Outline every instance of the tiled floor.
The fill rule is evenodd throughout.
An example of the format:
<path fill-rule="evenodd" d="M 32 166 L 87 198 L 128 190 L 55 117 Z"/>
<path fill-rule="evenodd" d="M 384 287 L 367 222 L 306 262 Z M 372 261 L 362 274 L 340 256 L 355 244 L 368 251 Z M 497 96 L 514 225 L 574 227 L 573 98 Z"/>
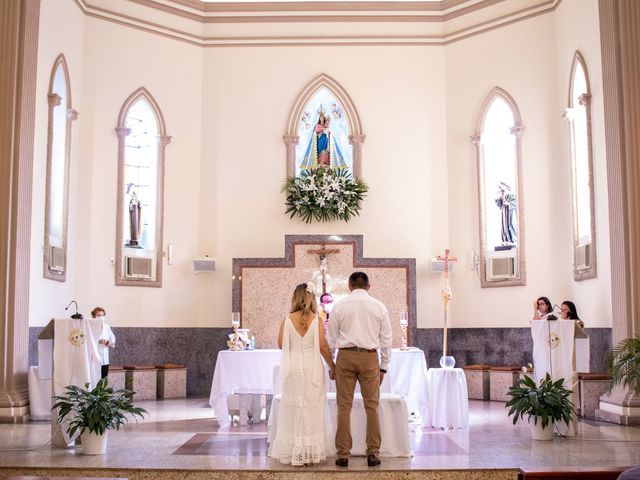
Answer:
<path fill-rule="evenodd" d="M 80 447 L 69 449 L 52 449 L 46 442 L 50 435 L 50 424 L 36 422 L 25 425 L 0 425 L 0 467 L 33 467 L 42 468 L 115 469 L 250 470 L 285 471 L 297 468 L 282 465 L 276 460 L 267 457 L 266 428 L 265 423 L 242 427 L 219 428 L 205 399 L 190 399 L 138 403 L 151 413 L 143 422 L 130 424 L 118 432 L 111 432 L 107 454 L 102 456 L 83 456 Z M 572 438 L 555 437 L 551 442 L 531 441 L 529 426 L 525 424 L 512 425 L 502 402 L 470 401 L 470 428 L 446 431 L 412 426 L 411 439 L 414 456 L 410 458 L 383 458 L 382 470 L 510 469 L 529 466 L 628 466 L 640 464 L 640 428 L 589 421 L 580 421 L 577 436 Z M 333 458 L 309 468 L 318 471 L 336 471 Z M 364 457 L 355 457 L 350 463 L 349 470 L 367 470 Z"/>

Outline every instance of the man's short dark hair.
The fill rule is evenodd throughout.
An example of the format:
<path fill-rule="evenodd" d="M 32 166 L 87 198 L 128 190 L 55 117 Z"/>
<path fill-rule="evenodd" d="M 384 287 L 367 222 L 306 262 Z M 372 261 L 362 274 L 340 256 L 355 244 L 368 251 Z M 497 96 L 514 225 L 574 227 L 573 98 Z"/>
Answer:
<path fill-rule="evenodd" d="M 352 288 L 357 289 L 363 289 L 369 286 L 369 279 L 366 273 L 359 271 L 351 274 L 349 278 L 349 284 Z"/>

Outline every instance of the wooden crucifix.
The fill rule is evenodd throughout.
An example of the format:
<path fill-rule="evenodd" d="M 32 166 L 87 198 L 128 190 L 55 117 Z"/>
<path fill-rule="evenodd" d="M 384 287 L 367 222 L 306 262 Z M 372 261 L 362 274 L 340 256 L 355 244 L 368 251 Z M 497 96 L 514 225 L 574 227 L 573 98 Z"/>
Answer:
<path fill-rule="evenodd" d="M 322 294 L 326 293 L 326 276 L 328 268 L 327 261 L 327 256 L 331 254 L 340 253 L 340 249 L 331 249 L 327 248 L 325 244 L 321 244 L 321 248 L 314 250 L 308 250 L 307 253 L 318 255 L 320 260 L 320 269 L 322 276 Z"/>
<path fill-rule="evenodd" d="M 449 284 L 449 262 L 457 262 L 457 257 L 449 256 L 450 250 L 445 248 L 445 256 L 437 256 L 437 260 L 444 261 L 444 288 L 441 293 L 444 310 L 444 320 L 443 343 L 443 357 L 447 357 L 447 339 L 448 317 L 448 309 L 452 296 L 452 291 Z"/>

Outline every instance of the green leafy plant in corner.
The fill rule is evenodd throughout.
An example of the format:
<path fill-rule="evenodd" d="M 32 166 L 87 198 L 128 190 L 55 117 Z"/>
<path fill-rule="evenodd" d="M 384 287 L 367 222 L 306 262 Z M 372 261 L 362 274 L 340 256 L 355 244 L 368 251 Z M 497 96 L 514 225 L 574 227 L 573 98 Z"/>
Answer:
<path fill-rule="evenodd" d="M 86 428 L 92 433 L 103 435 L 106 430 L 113 429 L 117 430 L 128 421 L 127 414 L 143 418 L 147 411 L 143 408 L 134 406 L 132 402 L 133 391 L 126 389 L 115 390 L 108 386 L 107 378 L 102 378 L 93 389 L 89 391 L 89 383 L 85 383 L 85 389 L 72 385 L 67 386 L 63 395 L 53 397 L 55 402 L 51 410 L 57 410 L 61 422 L 69 416 L 70 421 L 67 426 L 67 432 L 71 438 L 77 431 L 82 434 Z"/>
<path fill-rule="evenodd" d="M 610 374 L 612 378 L 609 392 L 616 385 L 621 385 L 635 391 L 636 394 L 640 395 L 640 338 L 628 338 L 618 343 L 608 354 L 608 366 Z"/>
<path fill-rule="evenodd" d="M 323 167 L 318 167 L 302 171 L 300 176 L 287 178 L 282 189 L 286 194 L 286 213 L 292 218 L 297 215 L 308 224 L 314 220 L 324 222 L 336 220 L 342 220 L 347 222 L 354 216 L 359 214 L 361 203 L 368 189 L 367 185 L 361 180 L 352 178 L 348 170 Z"/>
<path fill-rule="evenodd" d="M 529 422 L 534 418 L 534 424 L 541 420 L 543 428 L 558 421 L 564 421 L 568 426 L 575 411 L 574 406 L 569 398 L 573 391 L 564 388 L 564 378 L 553 382 L 548 372 L 537 386 L 533 379 L 526 375 L 519 379 L 516 385 L 509 388 L 507 395 L 512 398 L 506 403 L 506 408 L 510 408 L 508 416 L 514 415 L 513 424 L 515 424 L 526 415 Z"/>

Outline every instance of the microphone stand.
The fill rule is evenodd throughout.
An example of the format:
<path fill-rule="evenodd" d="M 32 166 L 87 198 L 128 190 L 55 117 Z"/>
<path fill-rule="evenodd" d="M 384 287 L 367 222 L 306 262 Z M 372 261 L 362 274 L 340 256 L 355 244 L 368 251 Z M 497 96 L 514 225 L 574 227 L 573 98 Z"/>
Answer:
<path fill-rule="evenodd" d="M 78 305 L 76 301 L 74 300 L 73 300 L 65 307 L 65 311 L 67 311 L 72 304 L 75 304 L 75 313 L 71 315 L 71 318 L 74 319 L 83 319 L 83 315 L 82 314 L 78 312 Z"/>

